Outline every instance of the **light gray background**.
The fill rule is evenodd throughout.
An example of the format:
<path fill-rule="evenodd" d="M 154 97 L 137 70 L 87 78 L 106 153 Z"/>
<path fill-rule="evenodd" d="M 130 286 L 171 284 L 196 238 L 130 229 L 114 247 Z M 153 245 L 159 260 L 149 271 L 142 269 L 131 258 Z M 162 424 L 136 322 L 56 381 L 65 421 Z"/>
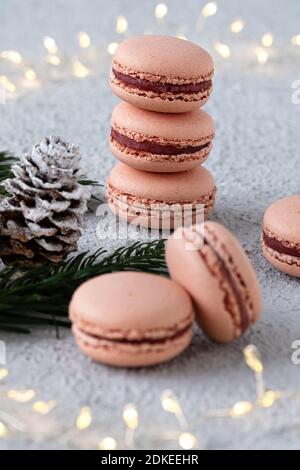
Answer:
<path fill-rule="evenodd" d="M 300 390 L 300 368 L 291 363 L 291 343 L 300 336 L 299 281 L 274 271 L 262 257 L 259 243 L 261 220 L 265 209 L 272 201 L 289 194 L 299 193 L 300 174 L 299 157 L 300 132 L 300 107 L 291 103 L 291 82 L 299 78 L 299 49 L 289 46 L 291 36 L 299 32 L 300 4 L 297 0 L 245 0 L 218 0 L 219 13 L 202 24 L 202 29 L 197 30 L 195 24 L 204 2 L 192 0 L 168 0 L 169 13 L 164 23 L 158 25 L 153 16 L 154 1 L 50 0 L 1 0 L 0 21 L 0 50 L 17 49 L 34 64 L 44 57 L 42 38 L 46 33 L 54 36 L 65 55 L 75 54 L 77 48 L 75 36 L 80 29 L 88 31 L 95 46 L 105 49 L 109 42 L 121 39 L 114 31 L 115 17 L 121 13 L 128 18 L 131 35 L 148 31 L 174 34 L 181 32 L 213 52 L 213 43 L 218 39 L 232 46 L 232 57 L 226 61 L 216 57 L 215 89 L 207 109 L 216 120 L 217 134 L 213 152 L 207 166 L 215 175 L 219 191 L 217 204 L 213 217 L 234 231 L 245 247 L 257 269 L 264 296 L 264 308 L 262 320 L 240 340 L 228 346 L 214 345 L 196 330 L 191 348 L 178 359 L 168 364 L 146 370 L 118 370 L 91 363 L 77 348 L 70 334 L 66 330 L 58 342 L 52 329 L 35 331 L 31 336 L 1 335 L 7 342 L 7 366 L 11 374 L 3 386 L 33 387 L 38 390 L 40 399 L 57 399 L 58 407 L 49 418 L 42 418 L 43 426 L 29 417 L 29 406 L 23 406 L 24 419 L 40 430 L 52 434 L 46 439 L 34 440 L 16 435 L 0 442 L 1 448 L 64 448 L 54 435 L 72 424 L 81 405 L 92 405 L 99 427 L 81 436 L 75 447 L 93 447 L 101 436 L 110 434 L 120 440 L 122 436 L 121 408 L 127 401 L 136 403 L 141 412 L 141 431 L 149 429 L 159 436 L 161 424 L 177 428 L 174 419 L 160 410 L 159 396 L 164 389 L 173 388 L 178 395 L 191 424 L 208 409 L 226 407 L 239 400 L 253 399 L 255 393 L 253 377 L 243 363 L 242 350 L 247 343 L 256 343 L 264 358 L 267 385 L 271 388 Z M 114 162 L 108 147 L 109 117 L 116 102 L 107 85 L 108 55 L 99 51 L 99 73 L 85 80 L 71 78 L 48 85 L 0 108 L 0 147 L 19 153 L 29 149 L 46 135 L 57 134 L 80 144 L 83 155 L 83 164 L 89 176 L 103 181 Z M 300 448 L 300 404 L 286 402 L 276 407 L 236 420 L 209 421 L 193 428 L 199 438 L 200 446 L 210 449 Z M 256 63 L 253 51 L 262 34 L 270 30 L 275 36 L 273 57 L 268 64 L 261 66 Z M 118 242 L 98 241 L 95 234 L 96 218 L 90 217 L 80 247 L 93 249 L 102 245 L 111 250 Z M 238 16 L 246 21 L 245 31 L 234 37 L 228 31 L 229 24 Z M 140 447 L 163 445 L 150 442 L 148 436 L 141 436 Z"/>

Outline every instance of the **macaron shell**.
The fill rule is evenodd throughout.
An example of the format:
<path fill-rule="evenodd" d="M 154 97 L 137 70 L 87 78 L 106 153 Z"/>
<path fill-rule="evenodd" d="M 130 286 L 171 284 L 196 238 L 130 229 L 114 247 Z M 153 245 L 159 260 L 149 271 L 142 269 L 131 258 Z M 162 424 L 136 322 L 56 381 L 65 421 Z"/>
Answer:
<path fill-rule="evenodd" d="M 193 141 L 206 141 L 214 136 L 215 132 L 214 122 L 208 113 L 200 109 L 195 110 L 190 113 L 174 114 L 169 115 L 165 113 L 155 113 L 147 111 L 143 109 L 136 108 L 128 103 L 121 103 L 114 108 L 112 115 L 111 123 L 113 127 L 122 128 L 126 131 L 136 133 L 153 138 L 157 141 L 178 143 L 185 142 L 190 145 Z"/>
<path fill-rule="evenodd" d="M 143 92 L 143 94 L 138 94 L 132 89 L 123 87 L 114 81 L 111 74 L 110 83 L 111 89 L 116 96 L 136 107 L 154 112 L 163 113 L 185 113 L 204 106 L 207 102 L 212 91 L 212 87 L 201 96 L 201 99 L 187 95 L 186 100 L 172 99 L 163 99 L 159 97 L 154 97 L 151 92 Z"/>
<path fill-rule="evenodd" d="M 209 337 L 219 342 L 231 342 L 234 338 L 234 329 L 232 321 L 230 317 L 224 309 L 224 301 L 223 294 L 219 287 L 219 280 L 210 274 L 205 264 L 201 260 L 198 252 L 186 250 L 186 245 L 184 240 L 176 239 L 171 237 L 167 242 L 166 251 L 166 259 L 171 278 L 182 285 L 191 296 L 194 302 L 197 311 L 196 320 L 199 325 Z"/>
<path fill-rule="evenodd" d="M 211 173 L 205 168 L 201 166 L 190 171 L 170 174 L 164 173 L 156 173 L 142 172 L 129 167 L 122 163 L 118 163 L 112 170 L 108 179 L 108 183 L 125 195 L 132 195 L 149 200 L 154 200 L 164 202 L 198 201 L 202 197 L 211 193 L 215 187 L 215 182 Z"/>
<path fill-rule="evenodd" d="M 211 57 L 205 50 L 193 43 L 177 38 L 171 36 L 155 35 L 140 36 L 132 37 L 122 42 L 118 47 L 113 58 L 113 63 L 120 64 L 128 70 L 133 71 L 160 76 L 168 77 L 172 79 L 196 79 L 200 77 L 205 76 L 213 71 L 213 62 Z"/>
<path fill-rule="evenodd" d="M 298 244 L 300 248 L 300 195 L 294 195 L 282 199 L 272 204 L 265 212 L 263 223 L 263 227 L 275 235 L 278 240 Z"/>
<path fill-rule="evenodd" d="M 179 338 L 165 342 L 160 345 L 155 345 L 151 344 L 131 346 L 102 341 L 96 339 L 84 334 L 73 326 L 73 330 L 74 336 L 78 345 L 83 352 L 94 361 L 117 367 L 143 367 L 156 365 L 171 360 L 183 352 L 189 345 L 192 339 L 192 330 L 190 329 L 183 335 Z"/>
<path fill-rule="evenodd" d="M 193 311 L 191 301 L 181 286 L 164 277 L 140 272 L 119 272 L 95 277 L 80 286 L 73 295 L 69 309 L 71 320 L 75 320 L 77 324 L 82 326 L 85 331 L 105 336 L 109 333 L 117 338 L 132 338 L 145 337 L 145 335 L 165 336 L 166 332 L 180 329 L 193 320 Z"/>
<path fill-rule="evenodd" d="M 236 326 L 236 322 L 226 308 L 226 291 L 223 277 L 218 272 L 215 259 L 208 245 L 202 248 L 201 253 L 197 250 L 187 249 L 187 244 L 185 238 L 177 239 L 176 234 L 168 240 L 166 250 L 166 258 L 171 277 L 183 286 L 191 295 L 198 311 L 196 319 L 200 326 L 209 337 L 216 341 L 225 343 L 232 341 L 242 333 Z M 253 306 L 253 323 L 259 318 L 261 307 L 261 299 L 260 288 L 254 271 L 247 256 L 237 240 L 226 228 L 214 222 L 207 222 L 204 227 L 209 227 L 210 233 L 219 239 L 232 259 L 232 264 L 240 274 L 243 283 L 246 287 Z M 184 271 L 181 266 L 185 266 Z"/>

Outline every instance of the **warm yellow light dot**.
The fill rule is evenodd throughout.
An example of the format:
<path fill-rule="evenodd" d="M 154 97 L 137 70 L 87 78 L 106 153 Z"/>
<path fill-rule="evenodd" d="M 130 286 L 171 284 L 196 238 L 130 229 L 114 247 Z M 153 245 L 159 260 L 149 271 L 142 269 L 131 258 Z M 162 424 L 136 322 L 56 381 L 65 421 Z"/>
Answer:
<path fill-rule="evenodd" d="M 267 62 L 268 58 L 268 54 L 266 50 L 260 47 L 256 49 L 256 53 L 257 61 L 261 64 L 265 64 Z"/>
<path fill-rule="evenodd" d="M 6 76 L 2 75 L 0 77 L 0 82 L 1 84 L 7 92 L 12 93 L 14 93 L 16 91 L 16 87 L 14 83 L 9 80 Z"/>
<path fill-rule="evenodd" d="M 6 437 L 8 433 L 8 430 L 6 426 L 3 422 L 0 421 L 0 438 Z"/>
<path fill-rule="evenodd" d="M 231 408 L 229 413 L 231 417 L 238 417 L 243 416 L 251 412 L 253 408 L 253 406 L 250 402 L 246 401 L 240 401 L 242 402 L 238 402 Z"/>
<path fill-rule="evenodd" d="M 156 5 L 154 13 L 156 18 L 158 19 L 162 19 L 163 18 L 167 15 L 168 9 L 167 5 L 163 3 L 160 3 Z"/>
<path fill-rule="evenodd" d="M 214 2 L 209 2 L 203 7 L 202 11 L 202 15 L 205 17 L 207 17 L 215 15 L 217 12 L 217 8 L 218 10 L 217 4 Z"/>
<path fill-rule="evenodd" d="M 259 400 L 259 406 L 263 407 L 264 408 L 268 408 L 272 407 L 275 402 L 279 400 L 282 396 L 282 394 L 281 392 L 269 390 L 262 395 Z"/>
<path fill-rule="evenodd" d="M 22 57 L 20 53 L 14 50 L 8 50 L 0 53 L 0 58 L 2 58 L 10 61 L 16 64 L 18 64 L 22 63 Z"/>
<path fill-rule="evenodd" d="M 83 64 L 78 60 L 74 60 L 73 63 L 73 72 L 76 77 L 81 78 L 86 78 L 90 73 L 89 69 Z"/>
<path fill-rule="evenodd" d="M 193 434 L 186 432 L 179 434 L 178 442 L 181 448 L 185 450 L 189 450 L 194 448 L 195 447 L 197 443 L 197 439 L 196 438 Z"/>
<path fill-rule="evenodd" d="M 44 47 L 45 47 L 49 54 L 57 54 L 58 50 L 58 48 L 55 39 L 49 36 L 45 36 L 43 40 Z"/>
<path fill-rule="evenodd" d="M 88 33 L 82 31 L 78 33 L 78 40 L 80 47 L 84 49 L 89 47 L 91 43 L 90 37 L 89 37 Z"/>
<path fill-rule="evenodd" d="M 300 46 L 300 34 L 296 34 L 298 35 L 294 35 L 291 39 L 291 44 L 296 46 Z"/>
<path fill-rule="evenodd" d="M 56 402 L 55 400 L 51 400 L 46 402 L 44 401 L 38 401 L 34 403 L 33 404 L 32 406 L 33 410 L 40 414 L 45 415 L 49 413 L 56 406 Z"/>
<path fill-rule="evenodd" d="M 183 34 L 178 34 L 176 37 L 183 40 L 187 40 L 187 37 Z"/>
<path fill-rule="evenodd" d="M 262 45 L 265 47 L 271 47 L 274 41 L 274 38 L 272 34 L 270 33 L 266 33 L 262 36 L 261 41 Z"/>
<path fill-rule="evenodd" d="M 116 42 L 111 42 L 108 46 L 108 48 L 107 49 L 110 55 L 114 55 L 117 49 L 118 45 L 118 43 Z"/>
<path fill-rule="evenodd" d="M 233 21 L 230 26 L 230 29 L 232 33 L 238 33 L 242 31 L 244 27 L 244 21 L 240 19 L 236 19 L 238 20 Z"/>
<path fill-rule="evenodd" d="M 257 373 L 262 373 L 263 371 L 263 365 L 261 360 L 260 355 L 255 345 L 249 345 L 245 347 L 243 352 L 244 354 L 245 361 L 249 368 L 256 372 Z"/>
<path fill-rule="evenodd" d="M 181 407 L 176 396 L 175 395 L 172 390 L 166 390 L 162 393 L 161 398 L 161 404 L 164 410 L 170 413 L 177 414 L 181 413 Z"/>
<path fill-rule="evenodd" d="M 23 403 L 28 402 L 32 400 L 36 394 L 36 392 L 35 391 L 31 389 L 17 390 L 12 389 L 7 392 L 7 397 L 17 402 Z"/>
<path fill-rule="evenodd" d="M 229 46 L 223 43 L 217 42 L 214 46 L 216 51 L 224 58 L 226 59 L 230 57 L 231 53 Z"/>
<path fill-rule="evenodd" d="M 55 55 L 48 55 L 46 59 L 49 64 L 55 66 L 59 66 L 61 64 L 61 60 L 59 56 Z"/>
<path fill-rule="evenodd" d="M 27 68 L 24 73 L 25 77 L 28 81 L 32 81 L 36 80 L 37 76 L 35 71 L 33 69 L 29 68 Z"/>
<path fill-rule="evenodd" d="M 126 404 L 123 410 L 123 419 L 128 428 L 135 430 L 138 426 L 138 412 L 134 404 Z"/>
<path fill-rule="evenodd" d="M 8 375 L 8 370 L 4 368 L 0 368 L 0 380 L 1 380 L 7 377 Z"/>
<path fill-rule="evenodd" d="M 87 406 L 83 407 L 82 407 L 76 421 L 76 426 L 78 430 L 82 430 L 86 429 L 90 426 L 92 422 L 92 418 L 91 409 Z"/>
<path fill-rule="evenodd" d="M 117 443 L 115 439 L 109 436 L 104 438 L 99 442 L 98 447 L 99 450 L 115 450 L 117 447 Z"/>
<path fill-rule="evenodd" d="M 126 32 L 128 27 L 128 23 L 127 19 L 123 16 L 119 16 L 116 21 L 116 32 L 120 34 L 122 34 Z"/>

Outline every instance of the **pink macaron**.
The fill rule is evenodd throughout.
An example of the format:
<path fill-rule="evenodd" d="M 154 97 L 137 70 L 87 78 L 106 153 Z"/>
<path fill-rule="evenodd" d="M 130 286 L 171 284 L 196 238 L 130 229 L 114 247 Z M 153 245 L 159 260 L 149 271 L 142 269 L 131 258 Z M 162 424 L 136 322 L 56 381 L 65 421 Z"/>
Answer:
<path fill-rule="evenodd" d="M 110 79 L 110 85 L 113 92 L 123 100 L 135 106 L 157 112 L 177 113 L 190 111 L 205 104 L 212 90 L 212 80 L 214 69 L 212 58 L 207 52 L 197 45 L 185 40 L 169 36 L 144 35 L 127 39 L 119 45 L 113 58 Z"/>
<path fill-rule="evenodd" d="M 132 168 L 122 163 L 118 163 L 111 172 L 107 181 L 107 200 L 112 211 L 118 216 L 124 219 L 129 223 L 148 228 L 166 229 L 193 223 L 208 215 L 215 205 L 216 187 L 213 176 L 208 170 L 201 166 L 186 172 L 170 173 L 143 172 Z"/>
<path fill-rule="evenodd" d="M 114 110 L 112 116 L 110 142 L 112 152 L 122 162 L 136 169 L 153 172 L 173 172 L 189 170 L 205 162 L 211 150 L 215 129 L 213 119 L 204 111 L 197 109 L 189 113 L 172 114 L 162 113 L 155 113 L 137 108 L 129 104 L 122 102 Z"/>
<path fill-rule="evenodd" d="M 188 295 L 181 286 L 167 278 L 152 274 L 133 272 L 117 272 L 96 277 L 82 284 L 74 293 L 69 308 L 69 315 L 73 324 L 72 329 L 77 343 L 86 355 L 96 361 L 115 366 L 132 367 L 150 366 L 167 361 L 175 357 L 185 350 L 191 342 L 194 313 L 192 303 Z"/>
<path fill-rule="evenodd" d="M 296 277 L 300 277 L 300 195 L 293 195 L 280 200 L 272 204 L 267 210 L 264 216 L 263 225 L 262 248 L 265 257 L 274 267 L 283 272 Z"/>
<path fill-rule="evenodd" d="M 206 222 L 205 224 L 177 230 L 167 242 L 166 253 L 167 264 L 172 278 L 185 288 L 192 298 L 197 312 L 196 317 L 197 322 L 206 334 L 215 341 L 227 343 L 232 341 L 239 337 L 256 322 L 260 315 L 262 302 L 260 288 L 256 274 L 245 252 L 235 237 L 223 226 L 215 222 Z"/>

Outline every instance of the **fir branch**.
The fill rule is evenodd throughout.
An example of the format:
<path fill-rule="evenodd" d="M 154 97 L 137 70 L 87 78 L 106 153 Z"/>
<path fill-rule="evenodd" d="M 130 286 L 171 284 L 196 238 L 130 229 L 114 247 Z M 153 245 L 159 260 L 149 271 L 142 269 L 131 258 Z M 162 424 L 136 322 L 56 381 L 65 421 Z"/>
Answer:
<path fill-rule="evenodd" d="M 4 180 L 13 176 L 12 172 L 11 171 L 11 167 L 14 163 L 18 161 L 19 160 L 7 151 L 3 151 L 1 152 L 0 153 L 0 182 Z"/>
<path fill-rule="evenodd" d="M 164 257 L 164 240 L 157 240 L 149 243 L 136 242 L 132 246 L 119 248 L 112 255 L 106 255 L 106 250 L 101 248 L 94 253 L 82 253 L 62 262 L 57 265 L 49 264 L 39 267 L 28 269 L 16 267 L 8 267 L 0 271 L 0 330 L 20 332 L 29 332 L 28 325 L 46 325 L 69 326 L 68 313 L 68 305 L 74 291 L 80 284 L 93 277 L 107 273 L 119 271 L 140 271 L 164 275 L 168 274 Z"/>
<path fill-rule="evenodd" d="M 1 186 L 1 182 L 5 180 L 6 179 L 13 177 L 11 170 L 12 165 L 18 161 L 18 159 L 16 158 L 11 154 L 7 151 L 3 151 L 1 152 L 0 153 L 0 196 L 4 196 L 7 194 L 6 193 L 5 189 Z"/>

